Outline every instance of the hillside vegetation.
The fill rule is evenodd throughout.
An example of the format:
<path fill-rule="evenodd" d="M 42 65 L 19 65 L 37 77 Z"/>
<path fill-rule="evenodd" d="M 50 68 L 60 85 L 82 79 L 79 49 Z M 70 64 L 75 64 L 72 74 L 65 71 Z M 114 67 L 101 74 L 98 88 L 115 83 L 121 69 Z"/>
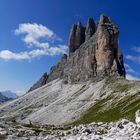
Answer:
<path fill-rule="evenodd" d="M 79 119 L 73 122 L 73 124 L 84 124 L 94 122 L 101 122 L 99 121 L 106 122 L 117 121 L 123 118 L 129 119 L 129 120 L 134 122 L 135 120 L 135 113 L 139 108 L 140 110 L 140 92 L 139 88 L 140 82 L 135 82 L 123 80 L 120 80 L 116 81 L 112 78 L 110 79 L 108 79 L 106 83 L 107 85 L 108 86 L 103 89 L 103 93 L 102 96 L 107 95 L 106 97 L 102 99 L 97 101 L 93 106 L 84 113 L 83 114 Z M 111 95 L 106 92 L 110 92 L 110 91 L 107 90 L 111 90 Z"/>

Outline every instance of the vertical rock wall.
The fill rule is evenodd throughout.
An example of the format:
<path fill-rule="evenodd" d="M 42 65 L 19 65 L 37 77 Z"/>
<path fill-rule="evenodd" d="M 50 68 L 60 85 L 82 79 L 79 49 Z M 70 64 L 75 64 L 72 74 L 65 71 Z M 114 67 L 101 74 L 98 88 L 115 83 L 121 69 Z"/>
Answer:
<path fill-rule="evenodd" d="M 87 23 L 87 26 L 85 27 L 79 22 L 78 24 L 74 24 L 70 32 L 68 56 L 64 55 L 59 63 L 55 66 L 51 68 L 50 73 L 47 78 L 47 82 L 49 82 L 55 79 L 60 78 L 64 80 L 66 82 L 75 83 L 73 82 L 86 81 L 92 79 L 96 81 L 102 79 L 107 76 L 114 76 L 125 77 L 125 72 L 123 60 L 123 56 L 118 46 L 118 42 L 119 30 L 111 20 L 108 16 L 101 15 L 98 24 L 95 24 L 94 20 L 90 17 Z"/>

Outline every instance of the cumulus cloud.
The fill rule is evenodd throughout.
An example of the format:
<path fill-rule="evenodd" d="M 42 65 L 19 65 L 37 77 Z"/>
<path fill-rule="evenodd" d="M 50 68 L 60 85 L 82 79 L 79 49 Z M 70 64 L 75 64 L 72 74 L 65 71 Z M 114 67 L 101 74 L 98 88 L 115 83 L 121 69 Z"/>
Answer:
<path fill-rule="evenodd" d="M 140 78 L 132 75 L 130 74 L 126 74 L 126 79 L 131 80 L 133 80 L 140 81 Z"/>
<path fill-rule="evenodd" d="M 42 48 L 47 48 L 49 47 L 49 43 L 48 42 L 53 42 L 51 41 L 59 40 L 59 39 L 55 34 L 53 31 L 46 27 L 40 24 L 32 23 L 34 24 L 28 23 L 23 23 L 25 24 L 20 24 L 18 29 L 15 30 L 15 35 L 24 35 L 24 37 L 22 39 L 25 43 L 31 47 L 32 46 Z M 44 39 L 46 42 L 41 42 L 40 39 Z"/>
<path fill-rule="evenodd" d="M 61 39 L 58 37 L 56 35 L 53 31 L 48 28 L 47 27 L 40 24 L 34 23 L 33 24 L 29 23 L 25 23 L 19 25 L 18 29 L 15 30 L 15 35 L 22 35 L 22 41 L 26 44 L 28 49 L 33 49 L 31 50 L 20 52 L 15 52 L 8 50 L 4 50 L 0 51 L 0 59 L 11 60 L 9 59 L 18 60 L 27 60 L 35 58 L 41 56 L 52 56 L 60 54 L 66 53 L 67 47 L 66 45 L 62 44 L 61 43 Z"/>
<path fill-rule="evenodd" d="M 46 27 L 40 24 L 32 23 L 34 24 L 28 23 L 23 23 L 25 24 L 20 24 L 18 29 L 15 30 L 15 34 L 28 34 L 30 36 L 34 36 L 32 37 L 37 38 L 47 36 L 50 38 L 54 35 L 53 31 L 52 31 Z"/>

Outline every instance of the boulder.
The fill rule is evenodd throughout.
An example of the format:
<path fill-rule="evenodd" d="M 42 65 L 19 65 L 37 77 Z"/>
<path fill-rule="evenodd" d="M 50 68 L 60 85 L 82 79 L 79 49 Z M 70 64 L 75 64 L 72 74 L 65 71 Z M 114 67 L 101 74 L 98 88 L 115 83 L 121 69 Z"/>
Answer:
<path fill-rule="evenodd" d="M 138 125 L 140 126 L 140 111 L 139 109 L 136 113 L 136 120 L 135 120 Z"/>

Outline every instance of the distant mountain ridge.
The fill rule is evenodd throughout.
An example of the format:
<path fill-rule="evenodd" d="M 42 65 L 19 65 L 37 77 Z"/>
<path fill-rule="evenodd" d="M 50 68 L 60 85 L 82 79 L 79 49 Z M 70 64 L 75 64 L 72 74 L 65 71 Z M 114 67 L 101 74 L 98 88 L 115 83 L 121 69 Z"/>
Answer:
<path fill-rule="evenodd" d="M 3 91 L 1 92 L 3 96 L 7 97 L 9 99 L 14 99 L 18 97 L 17 94 L 9 90 L 5 90 L 7 91 Z"/>
<path fill-rule="evenodd" d="M 17 94 L 9 90 L 5 91 L 1 91 L 0 94 L 0 104 L 10 100 L 15 99 L 18 97 Z"/>
<path fill-rule="evenodd" d="M 0 104 L 6 101 L 8 101 L 8 98 L 4 96 L 3 95 L 0 91 Z"/>

